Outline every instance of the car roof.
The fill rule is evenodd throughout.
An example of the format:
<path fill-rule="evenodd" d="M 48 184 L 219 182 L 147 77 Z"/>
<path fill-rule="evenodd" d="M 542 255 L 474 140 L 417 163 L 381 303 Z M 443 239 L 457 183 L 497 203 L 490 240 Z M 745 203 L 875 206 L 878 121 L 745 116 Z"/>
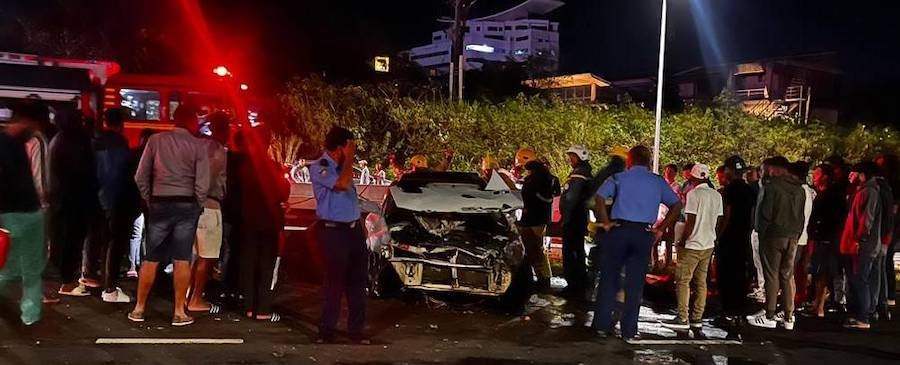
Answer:
<path fill-rule="evenodd" d="M 444 172 L 427 170 L 423 171 L 417 171 L 404 174 L 395 184 L 404 191 L 414 191 L 428 184 L 437 183 L 446 183 L 467 184 L 476 185 L 480 189 L 485 188 L 485 183 L 478 174 L 465 172 Z"/>

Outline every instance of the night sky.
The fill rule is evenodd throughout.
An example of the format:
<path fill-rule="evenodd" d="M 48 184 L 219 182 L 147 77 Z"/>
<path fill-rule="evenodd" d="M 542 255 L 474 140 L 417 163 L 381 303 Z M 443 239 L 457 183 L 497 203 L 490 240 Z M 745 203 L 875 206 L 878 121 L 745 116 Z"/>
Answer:
<path fill-rule="evenodd" d="M 705 64 L 830 51 L 837 52 L 846 87 L 856 97 L 868 92 L 873 98 L 872 108 L 887 108 L 892 105 L 900 75 L 900 34 L 895 17 L 883 1 L 791 0 L 670 0 L 667 65 L 671 72 Z M 436 18 L 449 13 L 443 0 L 329 1 L 314 0 L 292 1 L 201 0 L 200 4 L 209 23 L 220 57 L 260 85 L 276 86 L 291 75 L 317 73 L 334 80 L 355 81 L 366 74 L 371 56 L 392 53 L 429 42 L 430 32 L 439 28 Z M 659 0 L 570 0 L 551 17 L 561 23 L 561 72 L 592 72 L 611 80 L 655 75 L 660 9 Z M 100 29 L 110 43 L 110 57 L 126 59 L 134 49 L 133 39 L 140 29 L 148 29 L 172 49 L 177 49 L 184 68 L 198 67 L 202 62 L 189 62 L 184 59 L 212 58 L 201 51 L 189 21 L 180 16 L 178 0 L 135 1 L 91 0 L 6 0 L 0 14 L 0 49 L 14 51 L 24 45 L 9 29 L 9 19 L 38 19 L 39 23 L 81 29 Z M 480 0 L 482 4 L 491 5 L 512 0 Z"/>

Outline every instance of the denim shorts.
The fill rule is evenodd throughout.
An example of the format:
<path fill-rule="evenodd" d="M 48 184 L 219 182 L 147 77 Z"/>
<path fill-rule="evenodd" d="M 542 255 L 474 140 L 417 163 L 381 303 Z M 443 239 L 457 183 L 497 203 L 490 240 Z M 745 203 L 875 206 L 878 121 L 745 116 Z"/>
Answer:
<path fill-rule="evenodd" d="M 197 203 L 190 201 L 151 201 L 146 219 L 146 238 L 143 249 L 144 261 L 166 263 L 174 260 L 181 261 L 191 261 L 198 223 L 203 208 Z"/>

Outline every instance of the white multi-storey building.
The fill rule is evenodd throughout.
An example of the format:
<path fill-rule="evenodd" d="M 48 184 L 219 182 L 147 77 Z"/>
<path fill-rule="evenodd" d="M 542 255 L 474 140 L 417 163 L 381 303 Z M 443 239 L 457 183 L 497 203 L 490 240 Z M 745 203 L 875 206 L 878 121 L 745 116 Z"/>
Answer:
<path fill-rule="evenodd" d="M 485 63 L 496 62 L 523 62 L 534 56 L 541 57 L 549 61 L 553 66 L 557 63 L 559 52 L 559 23 L 548 20 L 546 15 L 564 4 L 557 0 L 526 0 L 520 4 L 506 10 L 488 16 L 467 20 L 464 41 L 465 69 L 480 69 Z M 449 29 L 432 32 L 432 44 L 416 47 L 410 50 L 410 59 L 423 67 L 446 73 L 450 62 L 451 43 Z"/>

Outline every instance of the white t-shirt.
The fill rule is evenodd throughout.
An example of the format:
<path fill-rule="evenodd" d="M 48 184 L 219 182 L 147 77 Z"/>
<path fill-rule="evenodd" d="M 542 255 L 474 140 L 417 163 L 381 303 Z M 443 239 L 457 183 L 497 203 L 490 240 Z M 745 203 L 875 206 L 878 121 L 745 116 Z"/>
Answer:
<path fill-rule="evenodd" d="M 723 215 L 723 202 L 720 193 L 706 184 L 699 184 L 686 195 L 685 214 L 692 214 L 696 215 L 695 224 L 692 232 L 686 241 L 685 246 L 688 249 L 699 250 L 705 250 L 714 248 L 716 239 L 716 227 L 718 218 Z"/>
<path fill-rule="evenodd" d="M 804 208 L 804 227 L 802 232 L 798 240 L 798 245 L 803 246 L 807 245 L 808 241 L 808 233 L 807 231 L 810 218 L 812 211 L 813 202 L 816 196 L 816 191 L 807 184 L 803 184 L 802 186 L 806 194 L 806 198 Z"/>

